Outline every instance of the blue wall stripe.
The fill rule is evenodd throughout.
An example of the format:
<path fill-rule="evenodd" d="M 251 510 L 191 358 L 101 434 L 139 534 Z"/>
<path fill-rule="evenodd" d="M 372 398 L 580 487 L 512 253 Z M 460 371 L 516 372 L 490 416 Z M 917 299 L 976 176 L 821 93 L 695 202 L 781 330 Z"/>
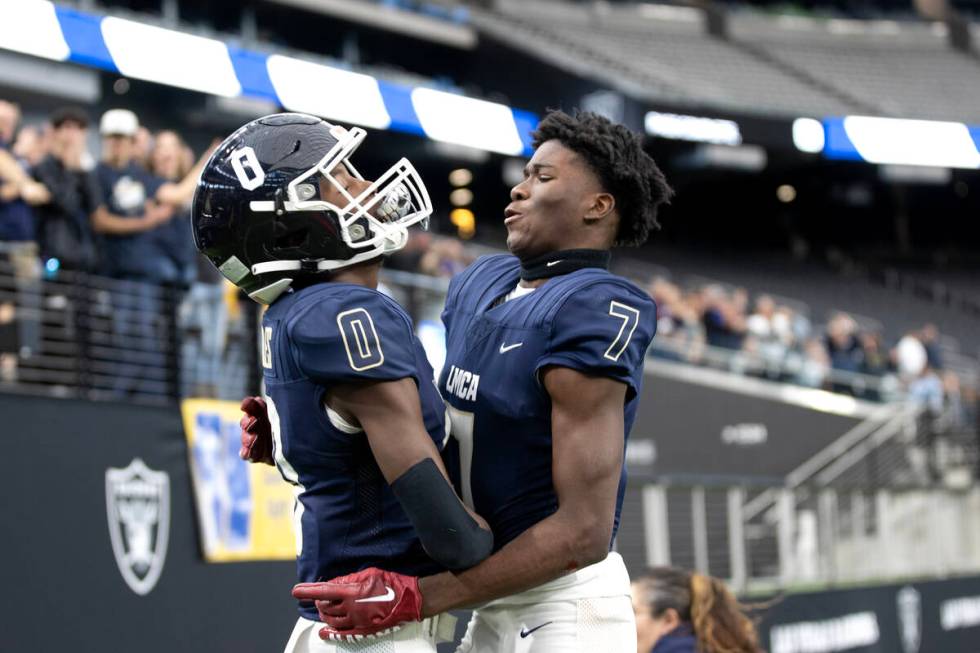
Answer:
<path fill-rule="evenodd" d="M 262 54 L 228 45 L 228 52 L 237 77 L 241 85 L 243 94 L 280 103 L 271 81 L 266 64 L 268 57 Z"/>
<path fill-rule="evenodd" d="M 980 151 L 980 126 L 968 126 L 968 129 L 976 147 L 979 153 Z"/>
<path fill-rule="evenodd" d="M 840 117 L 824 118 L 823 122 L 825 130 L 825 145 L 823 154 L 830 159 L 864 161 L 846 133 L 844 126 L 844 119 Z"/>
<path fill-rule="evenodd" d="M 377 80 L 384 103 L 391 119 L 390 129 L 426 137 L 411 99 L 412 88 L 395 84 L 382 80 Z"/>
<path fill-rule="evenodd" d="M 533 153 L 531 132 L 537 127 L 539 120 L 537 115 L 530 112 L 517 109 L 512 109 L 516 127 L 524 145 L 525 155 L 529 156 Z"/>
<path fill-rule="evenodd" d="M 101 25 L 102 17 L 89 14 L 72 9 L 55 5 L 55 11 L 71 53 L 68 60 L 73 62 L 114 72 L 119 72 L 105 44 L 101 31 Z"/>

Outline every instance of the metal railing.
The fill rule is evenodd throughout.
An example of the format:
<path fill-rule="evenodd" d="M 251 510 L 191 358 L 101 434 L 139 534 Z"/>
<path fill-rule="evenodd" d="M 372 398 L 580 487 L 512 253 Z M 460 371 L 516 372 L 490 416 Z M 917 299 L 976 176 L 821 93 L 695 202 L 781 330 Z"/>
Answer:
<path fill-rule="evenodd" d="M 663 478 L 655 481 L 631 480 L 628 493 L 638 505 L 628 521 L 625 514 L 616 544 L 633 573 L 649 566 L 676 565 L 727 579 L 740 592 L 769 592 L 778 588 L 830 586 L 862 581 L 941 576 L 980 572 L 980 487 L 957 489 L 937 487 L 880 488 L 876 489 L 836 486 L 813 488 L 760 487 L 747 478 L 743 484 L 716 483 L 706 477 L 700 484 Z M 773 492 L 777 500 L 758 513 L 746 509 L 752 496 Z"/>
<path fill-rule="evenodd" d="M 167 404 L 189 394 L 241 397 L 249 387 L 256 387 L 254 332 L 247 318 L 251 307 L 242 305 L 239 317 L 228 319 L 233 308 L 224 303 L 220 285 L 200 302 L 201 287 L 188 288 L 108 278 L 65 270 L 42 275 L 40 267 L 17 266 L 0 259 L 0 391 L 102 400 L 124 400 L 138 403 Z"/>
<path fill-rule="evenodd" d="M 901 404 L 881 408 L 786 475 L 779 484 L 770 479 L 699 476 L 631 476 L 627 500 L 640 503 L 632 509 L 633 524 L 624 519 L 617 543 L 632 570 L 651 565 L 676 564 L 728 579 L 737 590 L 768 592 L 778 588 L 813 587 L 872 580 L 939 576 L 980 571 L 980 492 L 976 452 L 968 456 L 966 444 L 955 441 L 956 432 L 942 433 L 943 416 L 930 416 L 914 405 Z M 960 455 L 935 455 L 943 448 L 960 449 Z"/>

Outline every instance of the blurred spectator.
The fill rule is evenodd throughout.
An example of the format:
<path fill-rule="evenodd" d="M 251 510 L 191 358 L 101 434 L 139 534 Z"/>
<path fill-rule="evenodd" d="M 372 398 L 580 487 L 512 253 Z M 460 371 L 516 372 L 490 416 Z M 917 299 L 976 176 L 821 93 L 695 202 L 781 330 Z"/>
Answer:
<path fill-rule="evenodd" d="M 156 201 L 155 194 L 164 181 L 152 175 L 136 162 L 136 135 L 139 125 L 135 114 L 125 109 L 114 109 L 104 113 L 99 124 L 102 137 L 102 159 L 96 168 L 103 201 L 92 215 L 93 228 L 101 235 L 102 255 L 101 272 L 116 280 L 110 285 L 113 338 L 120 347 L 120 362 L 115 371 L 114 393 L 123 395 L 130 391 L 152 393 L 160 387 L 151 381 L 154 371 L 164 367 L 163 345 L 168 335 L 158 320 L 164 313 L 164 297 L 157 283 L 174 276 L 173 266 L 157 245 L 157 232 L 173 216 L 174 207 Z"/>
<path fill-rule="evenodd" d="M 438 238 L 433 240 L 427 251 L 422 256 L 419 263 L 419 271 L 429 275 L 450 278 L 461 272 L 473 261 L 473 257 L 467 253 L 461 241 L 454 238 Z"/>
<path fill-rule="evenodd" d="M 37 166 L 47 154 L 48 148 L 47 140 L 49 136 L 41 127 L 30 125 L 21 127 L 18 132 L 11 151 L 17 159 L 21 161 L 29 168 Z"/>
<path fill-rule="evenodd" d="M 860 371 L 865 374 L 873 376 L 883 376 L 890 371 L 890 362 L 887 353 L 882 344 L 882 338 L 880 333 L 874 332 L 862 332 L 859 336 L 859 340 L 861 348 L 861 364 Z"/>
<path fill-rule="evenodd" d="M 156 134 L 150 159 L 150 171 L 166 182 L 157 192 L 156 198 L 177 205 L 177 215 L 153 234 L 162 259 L 169 261 L 165 281 L 190 287 L 180 306 L 180 324 L 185 396 L 219 397 L 223 379 L 222 369 L 228 336 L 229 312 L 224 298 L 225 280 L 217 271 L 195 248 L 189 222 L 189 207 L 200 171 L 213 151 L 213 147 L 206 151 L 195 165 L 191 151 L 176 132 L 164 130 Z"/>
<path fill-rule="evenodd" d="M 826 347 L 830 358 L 831 366 L 834 370 L 844 371 L 854 373 L 859 372 L 862 359 L 860 345 L 857 336 L 857 324 L 851 316 L 845 313 L 837 313 L 829 321 L 826 328 Z"/>
<path fill-rule="evenodd" d="M 30 244 L 33 250 L 35 238 L 35 221 L 33 212 L 23 198 L 22 192 L 29 179 L 27 162 L 19 159 L 13 152 L 14 137 L 20 116 L 19 108 L 14 104 L 0 100 L 0 178 L 0 242 Z"/>
<path fill-rule="evenodd" d="M 31 163 L 18 156 L 15 147 L 10 148 L 19 118 L 19 109 L 11 103 L 0 101 L 0 212 L 0 256 L 11 263 L 17 294 L 17 307 L 10 303 L 8 312 L 9 318 L 4 327 L 8 334 L 18 334 L 7 338 L 7 359 L 2 364 L 10 377 L 19 359 L 29 357 L 39 350 L 40 290 L 39 286 L 40 270 L 36 240 L 36 220 L 33 211 L 24 198 L 38 193 L 41 187 L 29 177 Z M 18 144 L 25 137 L 26 129 L 22 129 L 16 137 Z"/>
<path fill-rule="evenodd" d="M 93 229 L 102 236 L 102 273 L 117 279 L 159 281 L 169 261 L 160 254 L 150 233 L 172 218 L 174 210 L 172 206 L 158 202 L 154 196 L 164 182 L 143 169 L 135 160 L 135 136 L 139 126 L 136 114 L 124 109 L 112 109 L 103 115 L 99 125 L 103 145 L 102 160 L 96 168 L 103 201 L 92 215 Z"/>
<path fill-rule="evenodd" d="M 681 360 L 694 361 L 699 360 L 703 347 L 704 338 L 697 307 L 693 306 L 683 294 L 678 286 L 663 278 L 655 278 L 647 290 L 657 305 L 657 330 L 658 346 L 652 351 L 655 356 L 672 360 Z"/>
<path fill-rule="evenodd" d="M 831 369 L 831 361 L 823 342 L 817 338 L 812 338 L 807 340 L 804 346 L 802 362 L 795 381 L 801 385 L 813 388 L 823 388 Z"/>
<path fill-rule="evenodd" d="M 631 591 L 637 630 L 637 653 L 761 653 L 754 622 L 720 579 L 672 567 L 658 567 L 649 570 L 631 583 Z"/>
<path fill-rule="evenodd" d="M 196 276 L 198 254 L 193 242 L 189 219 L 189 208 L 201 169 L 214 149 L 206 150 L 195 166 L 192 153 L 177 133 L 170 131 L 160 131 L 153 140 L 154 145 L 150 159 L 150 172 L 163 182 L 157 190 L 155 196 L 158 201 L 176 207 L 176 216 L 153 232 L 153 244 L 157 250 L 160 267 L 155 276 L 156 280 L 188 286 Z"/>
<path fill-rule="evenodd" d="M 411 230 L 406 246 L 390 255 L 385 262 L 385 268 L 408 272 L 419 272 L 421 267 L 421 260 L 431 245 L 434 239 L 432 233 L 428 231 Z"/>
<path fill-rule="evenodd" d="M 920 376 L 924 371 L 928 363 L 928 354 L 925 347 L 919 339 L 915 331 L 910 331 L 900 339 L 893 351 L 893 356 L 898 373 L 904 382 L 909 383 Z"/>
<path fill-rule="evenodd" d="M 142 125 L 138 127 L 134 136 L 134 142 L 133 161 L 138 165 L 148 170 L 152 167 L 151 157 L 155 146 L 154 137 L 146 127 Z"/>
<path fill-rule="evenodd" d="M 930 323 L 925 325 L 919 332 L 919 338 L 925 349 L 927 362 L 930 367 L 935 370 L 943 370 L 943 364 L 942 355 L 939 344 L 939 333 L 936 325 Z"/>
<path fill-rule="evenodd" d="M 18 105 L 4 100 L 0 100 L 0 147 L 7 149 L 12 145 L 20 119 L 20 109 Z"/>
<path fill-rule="evenodd" d="M 34 189 L 27 185 L 22 191 L 22 197 L 35 207 L 37 218 L 37 233 L 42 258 L 49 261 L 47 270 L 55 271 L 61 268 L 77 270 L 92 270 L 96 263 L 96 251 L 89 217 L 101 203 L 101 192 L 94 174 L 84 168 L 86 135 L 89 122 L 88 115 L 81 109 L 69 107 L 55 111 L 51 116 L 50 152 L 33 170 L 33 176 L 39 182 Z"/>
<path fill-rule="evenodd" d="M 705 308 L 702 317 L 706 340 L 709 346 L 733 350 L 741 350 L 746 329 L 744 310 L 739 307 L 743 303 L 738 292 L 734 298 L 729 298 L 721 287 L 716 285 L 710 285 L 701 290 Z"/>
<path fill-rule="evenodd" d="M 931 417 L 937 417 L 942 413 L 944 405 L 944 389 L 943 382 L 934 369 L 926 366 L 921 375 L 909 383 L 909 397 L 912 401 L 925 409 Z"/>
<path fill-rule="evenodd" d="M 778 314 L 775 301 L 769 295 L 761 295 L 756 300 L 754 312 L 746 319 L 746 330 L 764 364 L 766 375 L 772 378 L 779 378 L 782 366 L 789 348 L 793 341 L 791 329 L 790 316 L 783 312 Z"/>

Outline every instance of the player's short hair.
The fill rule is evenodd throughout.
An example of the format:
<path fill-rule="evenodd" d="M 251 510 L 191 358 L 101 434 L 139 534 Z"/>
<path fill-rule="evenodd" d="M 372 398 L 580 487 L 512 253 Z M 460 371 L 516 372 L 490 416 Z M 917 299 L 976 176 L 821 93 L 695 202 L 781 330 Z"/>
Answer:
<path fill-rule="evenodd" d="M 660 205 L 669 201 L 674 193 L 655 161 L 642 147 L 641 137 L 624 126 L 593 113 L 576 111 L 570 115 L 560 111 L 552 111 L 544 117 L 532 135 L 534 149 L 549 140 L 556 140 L 581 156 L 598 176 L 602 185 L 615 199 L 620 221 L 614 244 L 622 246 L 635 246 L 646 242 L 651 229 L 658 229 L 657 213 Z"/>

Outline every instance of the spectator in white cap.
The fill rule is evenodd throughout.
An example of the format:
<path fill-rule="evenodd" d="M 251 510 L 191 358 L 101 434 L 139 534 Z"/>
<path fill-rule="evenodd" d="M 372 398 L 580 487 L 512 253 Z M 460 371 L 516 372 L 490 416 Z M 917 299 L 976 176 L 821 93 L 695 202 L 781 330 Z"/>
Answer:
<path fill-rule="evenodd" d="M 100 121 L 100 133 L 102 137 L 102 160 L 95 170 L 102 192 L 102 204 L 92 215 L 93 229 L 105 237 L 105 259 L 102 270 L 111 277 L 152 279 L 150 264 L 140 246 L 140 235 L 157 227 L 171 218 L 174 209 L 153 199 L 162 182 L 150 175 L 133 161 L 135 138 L 139 125 L 136 115 L 130 110 L 114 109 L 104 113 Z"/>
<path fill-rule="evenodd" d="M 104 235 L 106 260 L 102 269 L 106 274 L 119 278 L 153 281 L 172 281 L 168 273 L 161 276 L 162 262 L 142 236 L 164 224 L 192 198 L 200 168 L 210 152 L 182 179 L 170 180 L 161 178 L 147 171 L 138 160 L 139 148 L 137 137 L 141 129 L 137 116 L 131 111 L 124 109 L 112 109 L 103 114 L 100 123 L 100 133 L 103 139 L 102 162 L 95 168 L 103 193 L 103 206 L 93 214 L 93 229 Z"/>
<path fill-rule="evenodd" d="M 124 348 L 122 362 L 115 374 L 114 389 L 121 397 L 132 391 L 153 392 L 153 370 L 164 363 L 161 345 L 164 337 L 156 318 L 162 311 L 162 296 L 158 284 L 161 280 L 161 272 L 169 263 L 156 246 L 154 234 L 173 216 L 173 206 L 157 201 L 155 195 L 164 182 L 148 172 L 134 160 L 136 149 L 135 136 L 140 125 L 134 112 L 120 108 L 105 112 L 100 121 L 100 133 L 102 137 L 102 159 L 95 169 L 101 191 L 101 203 L 92 216 L 93 229 L 101 235 L 101 273 L 118 280 L 111 285 L 113 334 L 118 342 L 138 343 L 142 352 Z"/>

